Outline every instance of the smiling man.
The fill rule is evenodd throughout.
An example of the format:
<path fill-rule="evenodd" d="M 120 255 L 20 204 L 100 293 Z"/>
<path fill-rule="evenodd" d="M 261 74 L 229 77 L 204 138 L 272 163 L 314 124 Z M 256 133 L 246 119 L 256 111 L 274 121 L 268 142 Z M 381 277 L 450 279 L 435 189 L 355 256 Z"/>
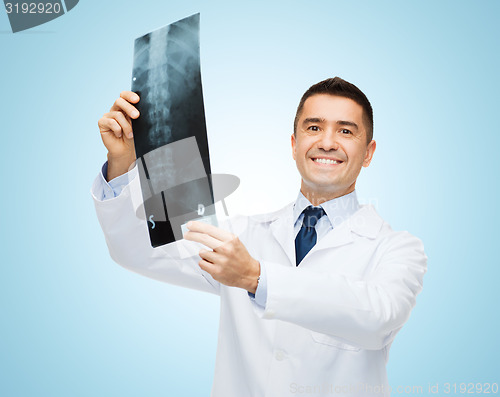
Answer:
<path fill-rule="evenodd" d="M 328 93 L 329 84 L 334 86 L 336 80 L 332 80 L 315 85 L 307 92 L 298 109 L 292 141 L 293 158 L 302 177 L 301 192 L 314 205 L 345 195 L 354 191 L 356 179 L 362 166 L 367 167 L 370 163 L 377 144 L 372 138 L 373 124 L 371 107 L 364 95 L 358 100 L 365 106 L 366 110 L 353 99 Z"/>
<path fill-rule="evenodd" d="M 375 151 L 372 108 L 367 97 L 355 86 L 337 77 L 313 85 L 303 96 L 298 107 L 291 138 L 292 154 L 302 178 L 300 191 L 296 200 L 277 212 L 258 216 L 233 218 L 229 224 L 218 228 L 201 222 L 189 222 L 185 239 L 159 248 L 151 248 L 146 224 L 134 215 L 141 196 L 136 167 L 129 170 L 135 159 L 130 120 L 139 116 L 133 104 L 140 100 L 133 92 L 124 92 L 99 122 L 103 142 L 108 150 L 108 160 L 92 189 L 97 212 L 112 257 L 120 265 L 152 278 L 217 294 L 221 299 L 221 317 L 215 374 L 212 396 L 273 397 L 310 394 L 356 396 L 389 395 L 386 368 L 389 350 L 395 336 L 407 320 L 421 289 L 427 260 L 421 241 L 408 233 L 394 231 L 382 220 L 373 207 L 359 205 L 354 188 L 361 168 L 369 166 Z"/>

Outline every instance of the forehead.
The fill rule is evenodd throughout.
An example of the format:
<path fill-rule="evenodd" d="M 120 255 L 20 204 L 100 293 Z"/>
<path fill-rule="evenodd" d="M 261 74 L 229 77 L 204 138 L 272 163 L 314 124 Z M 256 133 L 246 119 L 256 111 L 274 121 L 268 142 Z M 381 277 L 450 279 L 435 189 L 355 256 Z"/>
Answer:
<path fill-rule="evenodd" d="M 343 120 L 356 122 L 358 125 L 362 125 L 363 110 L 361 106 L 352 99 L 343 97 L 326 94 L 315 94 L 307 99 L 304 104 L 301 115 L 299 120 L 305 118 L 316 117 L 324 119 L 327 121 L 334 121 Z"/>

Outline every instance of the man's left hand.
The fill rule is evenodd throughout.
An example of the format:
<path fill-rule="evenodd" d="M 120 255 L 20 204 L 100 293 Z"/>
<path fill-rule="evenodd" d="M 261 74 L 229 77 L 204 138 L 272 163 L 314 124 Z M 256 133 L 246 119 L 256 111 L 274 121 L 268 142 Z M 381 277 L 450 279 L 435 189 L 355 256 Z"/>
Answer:
<path fill-rule="evenodd" d="M 210 250 L 201 250 L 199 253 L 201 260 L 199 263 L 200 268 L 208 272 L 215 280 L 220 282 L 225 285 L 239 287 L 255 294 L 258 282 L 257 281 L 260 274 L 260 263 L 252 257 L 238 237 L 217 227 L 203 222 L 195 221 L 191 221 L 186 224 L 189 231 L 183 237 L 188 240 L 198 242 L 210 248 Z"/>

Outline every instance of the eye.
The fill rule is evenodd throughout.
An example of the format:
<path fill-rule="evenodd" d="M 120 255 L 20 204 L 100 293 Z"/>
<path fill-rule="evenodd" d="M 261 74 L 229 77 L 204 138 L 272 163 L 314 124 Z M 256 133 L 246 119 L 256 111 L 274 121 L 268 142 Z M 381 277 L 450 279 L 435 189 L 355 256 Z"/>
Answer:
<path fill-rule="evenodd" d="M 352 132 L 350 130 L 346 129 L 342 129 L 341 132 L 343 134 L 352 134 Z"/>
<path fill-rule="evenodd" d="M 319 131 L 319 127 L 315 125 L 311 125 L 313 126 L 309 126 L 308 129 L 309 130 L 316 132 Z"/>

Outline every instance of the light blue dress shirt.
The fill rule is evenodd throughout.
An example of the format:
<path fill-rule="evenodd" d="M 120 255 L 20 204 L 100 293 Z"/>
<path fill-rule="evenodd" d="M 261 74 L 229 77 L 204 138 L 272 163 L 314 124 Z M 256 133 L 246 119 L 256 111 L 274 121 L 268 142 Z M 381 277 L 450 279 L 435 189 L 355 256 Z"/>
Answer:
<path fill-rule="evenodd" d="M 129 182 L 137 173 L 137 167 L 135 167 L 127 173 L 121 175 L 108 182 L 106 180 L 107 176 L 108 162 L 106 161 L 102 167 L 101 172 L 101 179 L 102 195 L 101 199 L 102 201 L 110 199 L 116 197 L 120 194 L 123 189 Z"/>
<path fill-rule="evenodd" d="M 318 242 L 331 230 L 345 221 L 359 209 L 359 204 L 357 199 L 356 190 L 350 193 L 323 203 L 319 206 L 325 211 L 326 215 L 319 219 L 315 227 Z M 118 196 L 122 190 L 137 173 L 137 168 L 135 167 L 130 171 L 108 182 L 106 180 L 108 163 L 106 161 L 101 170 L 102 192 L 101 200 L 107 200 Z M 312 205 L 306 197 L 300 191 L 293 207 L 294 231 L 296 237 L 301 227 L 304 216 L 303 212 L 305 208 Z M 258 286 L 255 295 L 249 293 L 250 298 L 261 307 L 265 308 L 267 297 L 267 290 L 266 269 L 261 262 L 261 271 Z"/>

